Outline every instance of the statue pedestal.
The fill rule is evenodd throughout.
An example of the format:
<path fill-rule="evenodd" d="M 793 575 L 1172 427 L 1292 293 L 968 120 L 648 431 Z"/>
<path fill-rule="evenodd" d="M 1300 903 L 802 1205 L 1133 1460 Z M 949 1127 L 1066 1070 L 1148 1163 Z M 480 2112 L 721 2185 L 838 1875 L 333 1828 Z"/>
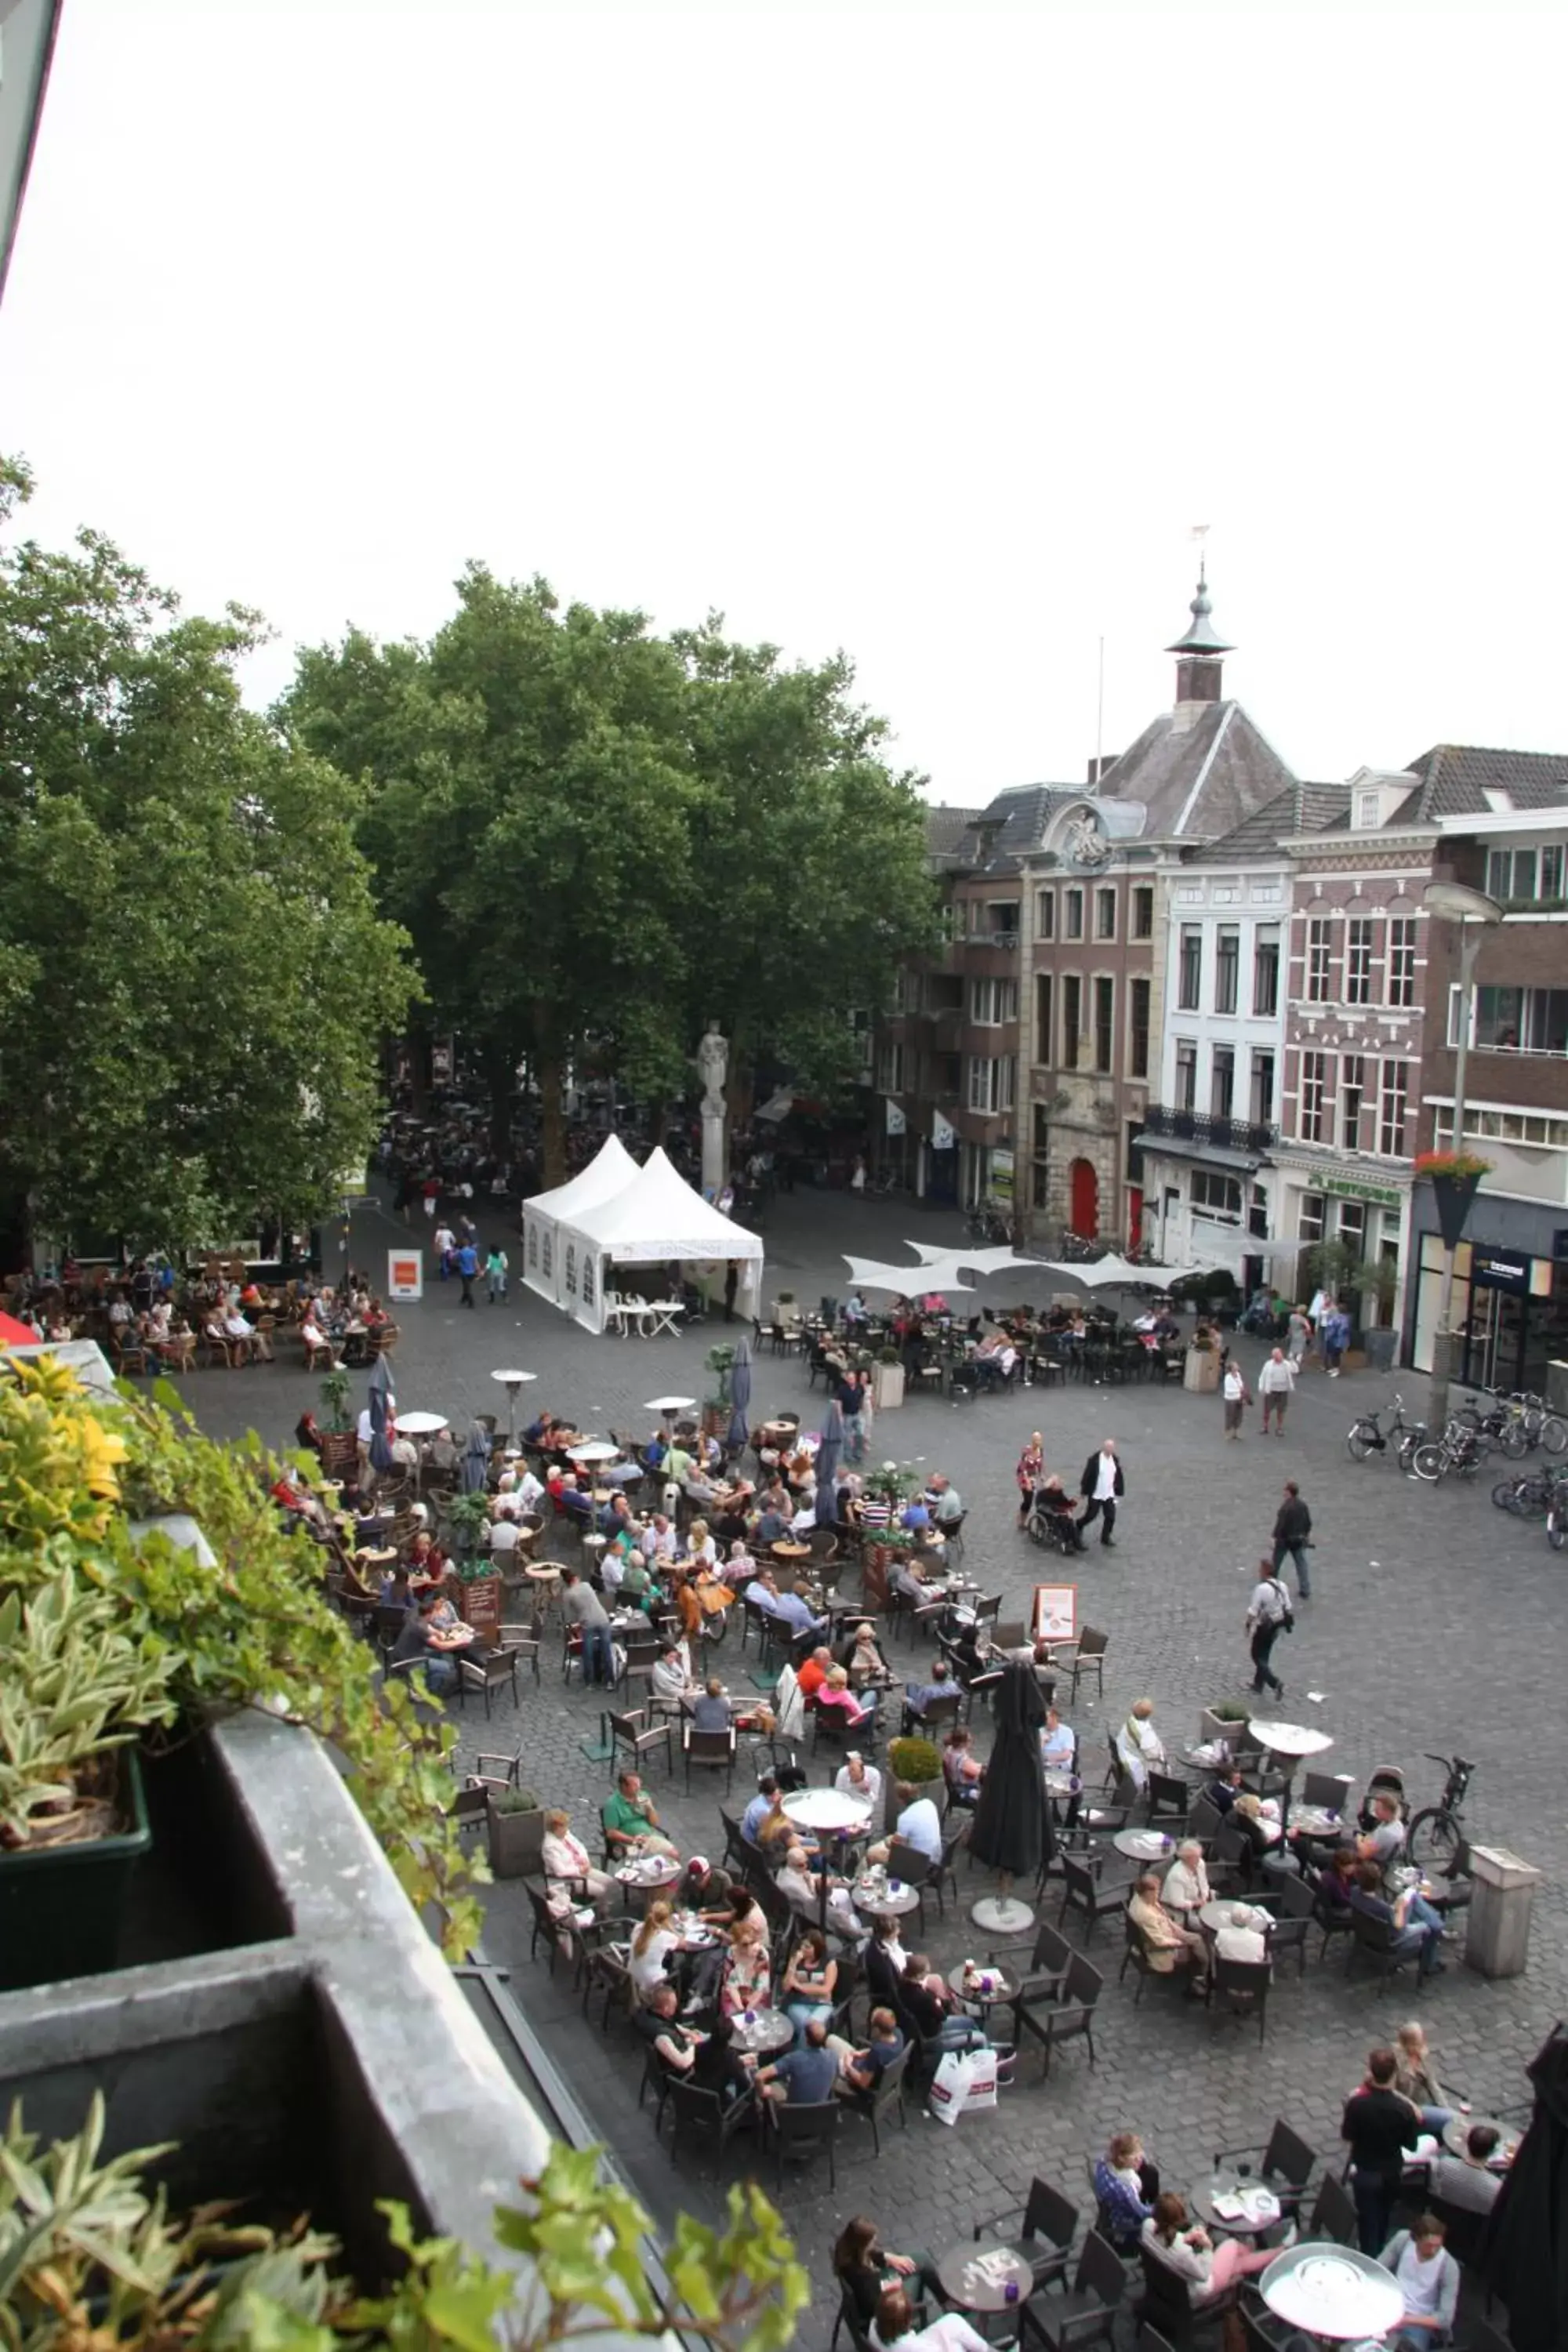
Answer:
<path fill-rule="evenodd" d="M 704 1108 L 702 1112 L 701 1157 L 701 1188 L 705 1196 L 715 1201 L 723 1191 L 727 1177 L 725 1141 L 725 1118 L 723 1112 L 713 1113 Z"/>

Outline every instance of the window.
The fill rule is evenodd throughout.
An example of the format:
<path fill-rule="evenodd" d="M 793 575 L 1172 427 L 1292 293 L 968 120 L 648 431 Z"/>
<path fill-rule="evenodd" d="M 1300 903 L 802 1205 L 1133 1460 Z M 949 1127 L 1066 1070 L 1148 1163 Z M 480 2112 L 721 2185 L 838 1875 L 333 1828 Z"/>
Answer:
<path fill-rule="evenodd" d="M 1234 1013 L 1238 1010 L 1239 929 L 1236 925 L 1223 924 L 1217 931 L 1215 1010 L 1216 1013 Z"/>
<path fill-rule="evenodd" d="M 568 1242 L 565 1247 L 564 1263 L 564 1286 L 568 1294 L 574 1297 L 576 1293 L 576 1262 L 574 1244 Z"/>
<path fill-rule="evenodd" d="M 595 1292 L 595 1265 L 592 1253 L 584 1254 L 582 1270 L 582 1299 L 585 1306 L 594 1306 Z"/>
<path fill-rule="evenodd" d="M 527 1234 L 527 1261 L 530 1267 L 537 1271 L 539 1262 L 539 1230 L 536 1224 L 529 1223 Z"/>
<path fill-rule="evenodd" d="M 1131 892 L 1131 935 L 1134 940 L 1144 940 L 1152 939 L 1153 931 L 1154 893 L 1152 886 L 1138 886 Z"/>
<path fill-rule="evenodd" d="M 1249 1118 L 1253 1124 L 1270 1127 L 1274 1119 L 1275 1077 L 1275 1055 L 1271 1049 L 1254 1048 L 1251 1058 L 1249 1100 Z"/>
<path fill-rule="evenodd" d="M 1394 917 L 1390 919 L 1388 930 L 1387 1003 L 1393 1007 L 1411 1007 L 1415 1002 L 1415 984 L 1416 922 L 1414 917 Z"/>
<path fill-rule="evenodd" d="M 1201 1003 L 1202 964 L 1202 929 L 1200 926 L 1184 924 L 1181 927 L 1178 987 L 1178 1008 L 1184 1010 L 1198 1010 Z"/>
<path fill-rule="evenodd" d="M 1213 1118 L 1228 1121 L 1233 1116 L 1236 1058 L 1234 1047 L 1216 1045 L 1213 1050 L 1211 1075 L 1211 1091 L 1210 1112 Z"/>
<path fill-rule="evenodd" d="M 1050 1065 L 1054 1059 L 1053 1008 L 1053 975 L 1042 972 L 1036 975 L 1036 1055 L 1041 1063 Z"/>
<path fill-rule="evenodd" d="M 1408 1064 L 1402 1060 L 1386 1060 L 1382 1064 L 1378 1150 L 1385 1156 L 1401 1157 L 1405 1155 L 1408 1082 Z"/>
<path fill-rule="evenodd" d="M 969 1017 L 973 1024 L 994 1025 L 1016 1020 L 1018 1010 L 1018 983 L 1015 979 L 976 978 L 970 982 Z"/>
<path fill-rule="evenodd" d="M 1340 1200 L 1337 1210 L 1337 1238 L 1353 1251 L 1358 1260 L 1364 1256 L 1366 1220 L 1366 1204 L 1361 1202 Z"/>
<path fill-rule="evenodd" d="M 1326 1056 L 1321 1051 L 1303 1052 L 1300 1060 L 1300 1086 L 1299 1109 L 1299 1136 L 1303 1141 L 1319 1142 L 1323 1141 L 1323 1108 L 1326 1079 Z"/>
<path fill-rule="evenodd" d="M 1062 1066 L 1070 1069 L 1078 1068 L 1080 1044 L 1082 984 L 1079 977 L 1069 975 L 1063 979 L 1062 1003 L 1063 1034 Z"/>
<path fill-rule="evenodd" d="M 1114 887 L 1099 887 L 1095 894 L 1095 937 L 1101 940 L 1114 940 L 1117 931 L 1117 894 Z"/>
<path fill-rule="evenodd" d="M 1147 1078 L 1149 1071 L 1150 1019 L 1151 1013 L 1151 981 L 1136 978 L 1131 982 L 1131 1024 L 1129 1076 L 1138 1078 Z"/>
<path fill-rule="evenodd" d="M 1321 1242 L 1325 1232 L 1326 1202 L 1324 1195 L 1305 1192 L 1301 1197 L 1297 1234 L 1301 1240 L 1311 1243 Z"/>
<path fill-rule="evenodd" d="M 1471 1043 L 1476 1049 L 1560 1054 L 1568 1053 L 1568 990 L 1482 985 L 1475 991 Z M 1448 1045 L 1458 1043 L 1459 992 L 1457 987 L 1450 990 Z"/>
<path fill-rule="evenodd" d="M 1356 797 L 1356 811 L 1355 823 L 1357 829 L 1366 829 L 1378 826 L 1380 813 L 1380 793 L 1375 789 L 1360 792 Z"/>
<path fill-rule="evenodd" d="M 1109 1073 L 1114 1068 L 1114 981 L 1108 977 L 1097 977 L 1093 982 L 1094 1001 L 1094 1067 L 1098 1073 Z"/>
<path fill-rule="evenodd" d="M 984 911 L 984 921 L 976 926 L 985 936 L 994 940 L 1005 940 L 1016 943 L 1019 928 L 1019 901 L 987 902 Z"/>
<path fill-rule="evenodd" d="M 1357 1054 L 1342 1056 L 1340 1081 L 1341 1144 L 1345 1150 L 1354 1151 L 1360 1149 L 1360 1122 L 1365 1079 L 1364 1057 Z"/>
<path fill-rule="evenodd" d="M 1561 898 L 1564 892 L 1564 849 L 1561 844 L 1539 848 L 1490 850 L 1488 856 L 1486 889 L 1489 895 L 1505 902 Z"/>
<path fill-rule="evenodd" d="M 884 1041 L 879 1047 L 878 1065 L 878 1086 L 882 1092 L 891 1094 L 902 1093 L 904 1086 L 904 1048 L 900 1042 Z"/>
<path fill-rule="evenodd" d="M 1280 934 L 1278 926 L 1260 926 L 1256 933 L 1253 982 L 1253 1013 L 1255 1016 L 1270 1017 L 1278 1013 L 1280 950 Z"/>
<path fill-rule="evenodd" d="M 1037 1103 L 1033 1106 L 1032 1132 L 1033 1151 L 1037 1157 L 1045 1158 L 1048 1152 L 1049 1122 L 1046 1105 Z"/>
<path fill-rule="evenodd" d="M 1194 1168 L 1191 1179 L 1191 1199 L 1193 1206 L 1239 1222 L 1242 1206 L 1241 1185 L 1237 1178 L 1201 1168 Z"/>
<path fill-rule="evenodd" d="M 1042 940 L 1052 940 L 1056 935 L 1056 895 L 1054 889 L 1046 888 L 1038 891 L 1037 901 L 1037 937 Z"/>
<path fill-rule="evenodd" d="M 1332 978 L 1331 927 L 1329 918 L 1311 918 L 1308 925 L 1308 954 L 1307 997 L 1310 1002 L 1323 1003 L 1331 1001 L 1333 993 Z"/>
<path fill-rule="evenodd" d="M 1175 1047 L 1175 1076 L 1176 1108 L 1188 1112 L 1195 1111 L 1197 1050 L 1195 1040 L 1177 1040 Z"/>
<path fill-rule="evenodd" d="M 968 1093 L 967 1097 L 969 1110 L 984 1115 L 994 1115 L 1011 1109 L 1014 1100 L 1014 1060 L 1011 1056 L 998 1057 L 971 1056 L 969 1062 Z"/>
<path fill-rule="evenodd" d="M 1068 887 L 1064 894 L 1064 922 L 1065 937 L 1071 940 L 1080 940 L 1084 935 L 1084 890 L 1079 887 Z"/>
<path fill-rule="evenodd" d="M 552 1238 L 551 1230 L 547 1226 L 542 1235 L 542 1260 L 541 1270 L 542 1280 L 549 1281 L 552 1279 Z"/>
<path fill-rule="evenodd" d="M 1345 1002 L 1353 1004 L 1368 1004 L 1373 1001 L 1372 987 L 1373 935 L 1373 925 L 1372 918 L 1359 917 L 1351 919 L 1348 927 Z"/>

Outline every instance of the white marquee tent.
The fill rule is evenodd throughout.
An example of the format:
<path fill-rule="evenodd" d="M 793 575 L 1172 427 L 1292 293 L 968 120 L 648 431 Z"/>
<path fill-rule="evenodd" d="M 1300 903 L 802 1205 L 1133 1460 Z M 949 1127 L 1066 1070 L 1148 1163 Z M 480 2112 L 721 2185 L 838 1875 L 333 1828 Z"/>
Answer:
<path fill-rule="evenodd" d="M 561 1226 L 575 1213 L 584 1212 L 627 1188 L 638 1175 L 637 1165 L 615 1132 L 610 1133 L 594 1160 L 565 1184 L 528 1199 L 523 1204 L 523 1276 L 527 1287 L 554 1304 L 563 1304 L 560 1240 Z"/>
<path fill-rule="evenodd" d="M 732 1259 L 741 1265 L 737 1307 L 748 1318 L 758 1310 L 764 1243 L 708 1203 L 677 1171 L 661 1148 L 656 1148 L 630 1182 L 594 1202 L 579 1202 L 564 1213 L 553 1207 L 555 1270 L 561 1284 L 557 1303 L 590 1329 L 600 1332 L 605 1326 L 605 1291 L 617 1289 L 617 1267 L 679 1262 L 716 1270 Z"/>

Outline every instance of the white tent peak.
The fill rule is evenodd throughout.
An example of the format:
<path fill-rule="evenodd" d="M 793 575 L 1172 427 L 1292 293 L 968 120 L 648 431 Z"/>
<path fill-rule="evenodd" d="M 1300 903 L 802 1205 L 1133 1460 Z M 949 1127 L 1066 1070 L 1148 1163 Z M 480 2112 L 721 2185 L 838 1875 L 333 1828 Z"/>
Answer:
<path fill-rule="evenodd" d="M 656 1147 L 627 1186 L 559 1220 L 582 1238 L 620 1262 L 654 1262 L 665 1259 L 750 1258 L 762 1256 L 762 1243 L 709 1202 L 677 1171 L 661 1147 Z"/>
<path fill-rule="evenodd" d="M 637 1165 L 616 1132 L 611 1130 L 595 1158 L 564 1184 L 529 1198 L 524 1204 L 525 1212 L 537 1211 L 554 1218 L 599 1204 L 625 1188 L 639 1175 Z"/>

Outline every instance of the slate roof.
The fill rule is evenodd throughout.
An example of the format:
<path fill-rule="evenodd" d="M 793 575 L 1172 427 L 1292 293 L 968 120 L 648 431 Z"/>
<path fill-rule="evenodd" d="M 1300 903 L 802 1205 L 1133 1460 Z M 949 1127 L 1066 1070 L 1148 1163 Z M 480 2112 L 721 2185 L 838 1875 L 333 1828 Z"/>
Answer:
<path fill-rule="evenodd" d="M 1204 706 L 1192 725 L 1177 730 L 1175 711 L 1163 711 L 1106 772 L 1100 782 L 1101 797 L 1142 802 L 1148 808 L 1147 836 L 1162 838 L 1210 839 L 1226 835 L 1297 781 L 1238 702 L 1224 701 Z"/>
<path fill-rule="evenodd" d="M 1321 831 L 1349 811 L 1351 789 L 1350 785 L 1299 782 L 1263 804 L 1225 835 L 1204 845 L 1204 859 L 1257 858 L 1273 852 L 1281 837 Z"/>
<path fill-rule="evenodd" d="M 1412 822 L 1460 814 L 1490 814 L 1486 789 L 1506 793 L 1516 809 L 1552 807 L 1568 800 L 1568 754 L 1534 753 L 1470 746 L 1437 745 L 1407 765 L 1423 781 L 1394 821 Z"/>
<path fill-rule="evenodd" d="M 967 834 L 981 814 L 981 811 L 940 805 L 927 804 L 925 819 L 927 854 L 936 862 L 948 862 L 959 855 Z"/>

